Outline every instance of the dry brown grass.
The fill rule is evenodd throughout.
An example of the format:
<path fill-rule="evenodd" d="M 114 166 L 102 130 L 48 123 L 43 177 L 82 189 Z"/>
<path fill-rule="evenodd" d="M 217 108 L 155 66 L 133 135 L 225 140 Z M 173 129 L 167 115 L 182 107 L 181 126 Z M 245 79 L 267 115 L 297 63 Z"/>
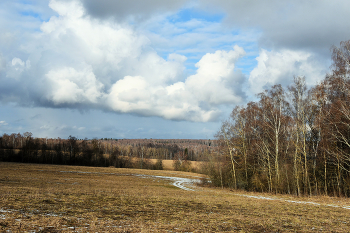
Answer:
<path fill-rule="evenodd" d="M 174 170 L 173 164 L 173 160 L 162 160 L 163 165 L 163 169 L 166 170 Z M 201 164 L 204 162 L 196 161 L 190 161 L 191 164 L 191 168 L 197 171 L 199 171 L 201 168 Z M 157 159 L 149 159 L 149 161 L 153 164 L 155 164 L 157 161 Z"/>
<path fill-rule="evenodd" d="M 350 232 L 350 209 L 326 206 L 326 204 L 349 205 L 348 199 L 323 197 L 307 198 L 298 198 L 291 196 L 279 195 L 273 196 L 282 200 L 264 200 L 244 197 L 239 195 L 262 195 L 256 193 L 236 192 L 211 188 L 196 187 L 196 191 L 185 191 L 173 186 L 169 181 L 148 176 L 135 176 L 136 174 L 186 177 L 199 175 L 183 172 L 104 168 L 4 163 L 0 163 L 0 232 L 101 232 L 265 232 Z M 300 204 L 285 202 L 290 200 L 319 202 L 323 205 Z"/>
<path fill-rule="evenodd" d="M 173 164 L 173 160 L 162 160 L 163 165 L 163 169 L 166 170 L 174 170 Z M 157 161 L 157 159 L 149 159 L 152 164 L 155 164 Z"/>

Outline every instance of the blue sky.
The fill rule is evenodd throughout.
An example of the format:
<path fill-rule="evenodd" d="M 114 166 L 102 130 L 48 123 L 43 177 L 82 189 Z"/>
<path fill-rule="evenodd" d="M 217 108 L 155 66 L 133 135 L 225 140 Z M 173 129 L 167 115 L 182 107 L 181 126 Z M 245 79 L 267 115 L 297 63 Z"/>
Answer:
<path fill-rule="evenodd" d="M 262 2 L 258 1 L 190 0 L 168 1 L 153 0 L 145 1 L 136 0 L 126 1 L 62 0 L 39 0 L 25 1 L 5 0 L 0 2 L 0 134 L 31 131 L 35 137 L 57 137 L 66 138 L 71 135 L 81 138 L 213 138 L 221 123 L 236 105 L 243 105 L 255 99 L 257 94 L 273 84 L 281 84 L 285 87 L 291 83 L 294 76 L 301 75 L 306 76 L 307 83 L 310 87 L 323 79 L 330 66 L 330 47 L 350 38 L 348 9 L 350 4 L 346 0 L 324 1 L 284 1 L 270 0 Z"/>

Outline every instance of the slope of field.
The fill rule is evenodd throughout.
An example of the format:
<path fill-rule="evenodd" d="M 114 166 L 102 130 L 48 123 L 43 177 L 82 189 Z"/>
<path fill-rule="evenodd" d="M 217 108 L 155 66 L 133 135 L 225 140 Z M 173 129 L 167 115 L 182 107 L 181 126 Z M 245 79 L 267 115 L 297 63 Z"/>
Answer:
<path fill-rule="evenodd" d="M 163 168 L 165 170 L 174 170 L 174 165 L 173 167 L 174 160 L 162 160 Z M 198 171 L 199 169 L 200 171 L 201 164 L 206 162 L 198 161 L 189 161 L 191 165 L 191 168 Z M 149 159 L 149 161 L 153 164 L 155 164 L 157 161 L 157 159 Z"/>
<path fill-rule="evenodd" d="M 201 175 L 190 173 L 170 171 L 159 171 L 127 169 L 64 166 L 6 163 L 0 163 L 0 232 L 226 232 L 329 232 L 350 232 L 350 210 L 345 208 L 349 205 L 348 199 L 323 197 L 307 198 L 297 198 L 292 196 L 249 193 L 195 186 Z"/>

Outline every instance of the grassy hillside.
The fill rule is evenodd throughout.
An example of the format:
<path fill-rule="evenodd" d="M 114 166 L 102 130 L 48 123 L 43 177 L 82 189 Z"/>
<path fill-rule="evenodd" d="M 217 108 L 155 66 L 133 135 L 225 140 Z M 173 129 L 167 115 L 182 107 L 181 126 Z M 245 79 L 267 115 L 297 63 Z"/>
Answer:
<path fill-rule="evenodd" d="M 178 177 L 196 179 L 200 178 L 198 174 L 170 171 L 159 171 L 127 169 L 63 166 L 8 163 L 0 163 L 0 232 L 10 231 L 15 232 L 31 231 L 40 232 L 155 232 L 265 232 L 321 232 L 348 232 L 350 228 L 350 209 L 342 208 L 348 205 L 348 199 L 326 197 L 304 198 L 298 198 L 286 195 L 270 196 L 260 194 L 226 190 L 195 186 L 185 182 L 181 184 L 195 191 L 186 191 L 173 184 L 177 179 L 164 177 Z M 178 178 L 178 183 L 184 182 Z"/>

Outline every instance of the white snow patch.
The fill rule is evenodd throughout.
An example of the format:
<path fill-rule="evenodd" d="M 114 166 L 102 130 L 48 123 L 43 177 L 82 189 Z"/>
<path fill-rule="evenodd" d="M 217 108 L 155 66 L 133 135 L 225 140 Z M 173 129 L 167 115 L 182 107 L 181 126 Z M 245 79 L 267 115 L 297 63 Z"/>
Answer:
<path fill-rule="evenodd" d="M 169 179 L 175 182 L 173 184 L 174 186 L 187 191 L 195 191 L 192 189 L 184 186 L 185 184 L 193 186 L 194 183 L 198 183 L 200 181 L 197 179 L 192 179 L 186 178 L 174 177 L 158 176 L 154 176 L 157 178 L 165 179 Z"/>
<path fill-rule="evenodd" d="M 324 206 L 337 208 L 350 209 L 350 206 L 342 206 L 331 204 L 322 204 L 314 202 L 302 201 L 287 200 L 285 199 L 270 197 L 259 196 L 249 195 L 239 194 L 235 194 L 233 195 L 239 196 L 251 198 L 267 200 L 279 201 L 290 202 L 288 203 L 305 204 L 309 205 Z"/>
<path fill-rule="evenodd" d="M 199 180 L 197 179 L 193 179 L 176 177 L 160 176 L 146 175 L 138 174 L 133 175 L 135 176 L 147 178 L 154 177 L 152 178 L 164 179 L 173 181 L 173 184 L 174 186 L 187 191 L 193 191 L 195 190 L 184 186 L 185 184 L 188 185 L 193 186 L 194 183 L 199 183 Z"/>

